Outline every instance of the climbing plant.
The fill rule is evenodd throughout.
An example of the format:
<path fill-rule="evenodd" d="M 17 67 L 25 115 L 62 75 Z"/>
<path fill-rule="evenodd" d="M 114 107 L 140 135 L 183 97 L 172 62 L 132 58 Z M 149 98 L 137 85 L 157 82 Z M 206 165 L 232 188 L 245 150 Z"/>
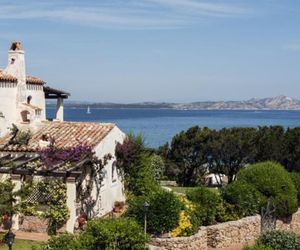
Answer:
<path fill-rule="evenodd" d="M 17 145 L 27 145 L 32 136 L 30 130 L 24 131 L 21 130 L 14 124 L 13 123 L 11 129 L 10 127 L 11 133 L 11 139 L 10 139 L 8 144 Z"/>
<path fill-rule="evenodd" d="M 69 211 L 66 203 L 67 201 L 67 191 L 66 184 L 62 180 L 58 179 L 51 178 L 45 182 L 39 182 L 38 187 L 41 192 L 48 196 L 44 204 L 48 206 L 46 210 L 42 215 L 44 217 L 49 219 L 49 229 L 48 227 L 49 234 L 56 234 L 56 229 L 68 220 L 69 216 Z"/>
<path fill-rule="evenodd" d="M 103 170 L 106 165 L 107 165 L 108 161 L 112 159 L 112 154 L 107 154 L 101 159 L 95 156 L 91 160 L 90 164 L 83 168 L 83 172 L 77 184 L 77 202 L 79 202 L 81 206 L 80 209 L 82 214 L 88 219 L 92 218 L 94 216 L 93 211 L 95 206 L 97 202 L 92 196 L 92 192 L 95 186 L 96 190 L 96 195 L 97 199 L 100 199 L 100 192 L 105 174 Z"/>
<path fill-rule="evenodd" d="M 66 204 L 67 200 L 67 192 L 66 185 L 62 179 L 47 177 L 43 181 L 35 182 L 34 181 L 24 182 L 21 189 L 18 193 L 18 195 L 21 199 L 18 205 L 18 211 L 23 215 L 34 216 L 39 215 L 40 217 L 49 219 L 48 230 L 49 234 L 56 234 L 56 229 L 63 225 L 67 221 L 69 217 L 69 211 Z M 43 207 L 43 209 L 39 208 Z"/>

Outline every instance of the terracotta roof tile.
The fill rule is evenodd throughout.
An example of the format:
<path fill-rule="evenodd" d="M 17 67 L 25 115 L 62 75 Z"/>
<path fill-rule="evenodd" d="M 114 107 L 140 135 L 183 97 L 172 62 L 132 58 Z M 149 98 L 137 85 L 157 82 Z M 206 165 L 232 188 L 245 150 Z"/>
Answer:
<path fill-rule="evenodd" d="M 36 132 L 34 132 L 27 146 L 7 145 L 12 135 L 10 135 L 0 138 L 0 151 L 20 151 L 24 152 L 35 151 L 39 149 L 39 143 L 43 135 L 48 134 L 55 139 L 55 147 L 62 148 L 75 146 L 81 143 L 94 147 L 102 141 L 105 137 L 115 126 L 114 124 L 106 124 L 83 122 L 43 122 L 43 126 Z"/>
<path fill-rule="evenodd" d="M 0 71 L 0 82 L 17 82 L 18 80 L 17 78 L 11 75 L 4 73 L 4 72 L 1 68 Z M 29 84 L 44 85 L 46 82 L 36 77 L 32 76 L 26 76 L 26 83 Z"/>
<path fill-rule="evenodd" d="M 15 78 L 15 77 L 5 73 L 4 72 L 3 70 L 0 70 L 0 82 L 17 82 L 17 78 Z"/>
<path fill-rule="evenodd" d="M 27 84 L 31 84 L 44 85 L 46 82 L 36 77 L 32 76 L 26 76 L 26 82 Z"/>

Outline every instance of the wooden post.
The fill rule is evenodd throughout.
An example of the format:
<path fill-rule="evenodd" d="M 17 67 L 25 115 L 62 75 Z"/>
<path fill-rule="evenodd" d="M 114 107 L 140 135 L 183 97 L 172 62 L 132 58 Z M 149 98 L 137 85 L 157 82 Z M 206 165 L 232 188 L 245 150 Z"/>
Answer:
<path fill-rule="evenodd" d="M 16 192 L 20 190 L 21 188 L 22 183 L 21 180 L 21 176 L 19 175 L 12 174 L 11 177 L 12 182 L 15 186 L 14 187 L 13 192 Z M 12 229 L 15 230 L 19 230 L 19 214 L 14 214 L 12 220 Z M 16 204 L 18 203 L 20 198 L 18 196 L 17 199 Z"/>
<path fill-rule="evenodd" d="M 67 206 L 69 210 L 70 214 L 70 216 L 67 222 L 66 227 L 66 231 L 70 233 L 73 233 L 74 231 L 74 226 L 77 218 L 76 213 L 76 181 L 75 177 L 70 177 L 66 179 L 67 191 Z"/>

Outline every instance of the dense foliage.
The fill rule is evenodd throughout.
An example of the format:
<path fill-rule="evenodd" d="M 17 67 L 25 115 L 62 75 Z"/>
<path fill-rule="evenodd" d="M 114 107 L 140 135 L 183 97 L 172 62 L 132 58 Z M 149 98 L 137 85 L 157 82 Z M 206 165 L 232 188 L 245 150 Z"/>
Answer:
<path fill-rule="evenodd" d="M 267 231 L 259 238 L 258 242 L 263 245 L 269 247 L 274 250 L 299 250 L 300 248 L 300 236 L 299 236 L 292 232 L 286 231 Z"/>
<path fill-rule="evenodd" d="M 17 211 L 17 207 L 15 205 L 17 193 L 13 191 L 14 189 L 14 185 L 10 179 L 9 179 L 2 182 L 0 182 L 0 195 L 1 193 L 0 200 L 0 214 L 1 216 L 5 214 L 6 214 L 11 218 L 13 214 Z"/>
<path fill-rule="evenodd" d="M 166 167 L 165 175 L 170 179 L 176 180 L 180 184 L 186 186 L 191 186 L 203 183 L 203 179 L 208 171 L 212 173 L 221 174 L 228 176 L 229 183 L 234 181 L 237 172 L 245 166 L 256 162 L 271 161 L 278 162 L 284 166 L 288 171 L 300 171 L 300 128 L 290 128 L 286 130 L 280 126 L 266 126 L 255 128 L 226 128 L 219 130 L 214 130 L 207 128 L 201 128 L 197 126 L 181 132 L 173 137 L 170 147 L 167 143 L 159 149 L 158 153 L 165 159 Z"/>
<path fill-rule="evenodd" d="M 297 201 L 297 192 L 288 172 L 279 164 L 274 163 L 270 162 L 260 163 L 254 164 L 243 169 L 238 173 L 237 178 L 237 182 L 244 183 L 250 185 L 262 194 L 264 203 L 269 201 L 275 206 L 276 210 L 276 215 L 280 217 L 283 216 L 288 216 L 292 214 L 297 211 L 298 206 Z M 246 194 L 249 196 L 246 192 L 243 199 L 246 200 Z"/>
<path fill-rule="evenodd" d="M 187 198 L 191 201 L 196 205 L 196 209 L 195 209 L 198 220 L 200 225 L 209 225 L 215 222 L 216 220 L 217 212 L 217 208 L 219 204 L 221 201 L 219 193 L 215 190 L 210 189 L 208 188 L 200 187 L 193 190 L 187 192 Z"/>
<path fill-rule="evenodd" d="M 70 234 L 66 233 L 58 236 L 54 236 L 50 238 L 46 244 L 40 246 L 36 246 L 31 250 L 63 250 L 61 249 L 68 250 L 88 250 L 88 249 L 83 247 L 77 236 L 73 235 L 75 234 Z"/>
<path fill-rule="evenodd" d="M 290 176 L 292 180 L 297 191 L 298 205 L 299 207 L 300 205 L 300 173 L 293 172 L 289 174 L 291 175 Z"/>
<path fill-rule="evenodd" d="M 52 237 L 45 245 L 40 247 L 39 250 L 86 250 L 102 249 L 109 250 L 117 249 L 124 250 L 141 250 L 145 249 L 145 245 L 148 239 L 145 235 L 142 229 L 134 220 L 126 218 L 121 218 L 119 219 L 113 219 L 93 220 L 88 223 L 85 231 L 80 234 L 76 236 L 75 235 L 65 234 L 58 236 Z"/>
<path fill-rule="evenodd" d="M 197 216 L 197 207 L 194 203 L 189 200 L 184 196 L 180 196 L 179 198 L 181 201 L 183 205 L 182 210 L 181 210 L 179 219 L 178 226 L 174 228 L 171 232 L 171 236 L 173 237 L 184 236 L 189 236 L 196 233 L 199 230 L 200 222 Z"/>
<path fill-rule="evenodd" d="M 177 181 L 183 185 L 186 186 L 194 185 L 198 183 L 203 183 L 203 177 L 206 171 L 202 166 L 206 163 L 208 147 L 208 143 L 212 136 L 212 131 L 207 128 L 201 128 L 197 126 L 189 129 L 185 132 L 180 133 L 173 138 L 170 150 L 168 155 L 172 162 L 176 164 L 176 173 Z"/>
<path fill-rule="evenodd" d="M 125 185 L 126 189 L 134 195 L 147 195 L 151 193 L 159 190 L 159 178 L 161 177 L 164 167 L 164 163 L 160 156 L 156 155 L 151 151 L 145 148 L 144 143 L 142 136 L 137 136 L 129 135 L 122 144 L 120 143 L 117 144 L 116 149 L 117 167 L 121 172 L 123 176 L 125 181 Z"/>
<path fill-rule="evenodd" d="M 144 224 L 144 213 L 143 205 L 146 200 L 149 204 L 147 215 L 148 221 L 148 233 L 159 234 L 168 232 L 178 225 L 181 210 L 183 209 L 183 205 L 179 198 L 173 193 L 163 190 L 156 192 L 147 197 L 143 196 L 132 199 L 129 203 L 129 208 L 127 212 L 127 217 L 135 218 L 142 227 Z"/>
<path fill-rule="evenodd" d="M 48 234 L 56 234 L 56 230 L 61 226 L 68 220 L 69 216 L 69 211 L 67 205 L 67 189 L 66 185 L 62 180 L 58 179 L 52 179 L 47 182 L 39 182 L 37 186 L 41 193 L 46 197 L 45 204 L 47 207 L 46 211 L 41 215 L 44 217 L 49 219 Z"/>
<path fill-rule="evenodd" d="M 88 223 L 88 226 L 80 237 L 84 244 L 88 246 L 88 249 L 108 249 L 137 250 L 145 248 L 145 244 L 147 239 L 142 229 L 134 220 L 126 218 L 122 218 L 120 219 L 98 220 L 94 220 Z"/>
<path fill-rule="evenodd" d="M 248 246 L 244 247 L 243 250 L 273 250 L 271 247 L 262 245 L 263 244 L 255 244 L 255 245 L 250 247 Z"/>
<path fill-rule="evenodd" d="M 234 209 L 239 217 L 243 217 L 261 213 L 260 212 L 260 208 L 261 210 L 262 205 L 266 203 L 265 197 L 253 186 L 247 183 L 239 181 L 230 184 L 223 190 L 222 194 L 223 198 L 227 203 L 232 204 L 234 205 Z"/>

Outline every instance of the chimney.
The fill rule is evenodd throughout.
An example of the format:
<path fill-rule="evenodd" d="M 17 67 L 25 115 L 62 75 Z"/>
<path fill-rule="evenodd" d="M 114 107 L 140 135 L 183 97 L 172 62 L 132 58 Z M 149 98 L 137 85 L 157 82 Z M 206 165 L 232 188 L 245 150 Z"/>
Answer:
<path fill-rule="evenodd" d="M 12 42 L 11 46 L 8 52 L 8 64 L 4 72 L 17 78 L 18 80 L 18 84 L 17 82 L 18 89 L 17 98 L 18 104 L 22 103 L 26 103 L 26 75 L 25 60 L 24 51 L 22 47 L 21 43 L 16 41 L 17 42 Z"/>

